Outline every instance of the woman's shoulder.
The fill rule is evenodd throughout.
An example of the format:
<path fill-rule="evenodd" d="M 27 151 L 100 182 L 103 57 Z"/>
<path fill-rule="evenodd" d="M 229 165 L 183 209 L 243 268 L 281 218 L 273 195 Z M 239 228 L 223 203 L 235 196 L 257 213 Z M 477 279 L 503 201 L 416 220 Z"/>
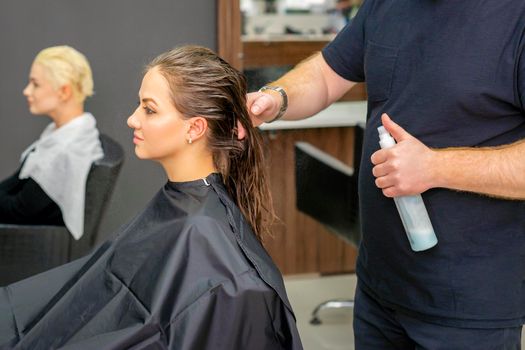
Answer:
<path fill-rule="evenodd" d="M 184 220 L 184 230 L 190 239 L 195 240 L 207 241 L 214 244 L 225 244 L 229 246 L 236 241 L 234 235 L 233 231 L 228 223 L 226 218 L 222 219 L 214 216 L 199 213 L 190 215 Z"/>

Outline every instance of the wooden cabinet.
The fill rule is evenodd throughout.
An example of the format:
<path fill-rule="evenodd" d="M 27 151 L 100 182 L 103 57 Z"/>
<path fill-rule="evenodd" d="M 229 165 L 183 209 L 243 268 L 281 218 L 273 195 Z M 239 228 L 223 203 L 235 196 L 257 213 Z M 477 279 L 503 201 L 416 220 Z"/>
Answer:
<path fill-rule="evenodd" d="M 274 224 L 272 230 L 274 237 L 266 241 L 265 246 L 276 263 L 284 274 L 315 273 L 329 274 L 354 271 L 357 251 L 355 247 L 344 241 L 328 230 L 322 225 L 296 209 L 294 143 L 300 141 L 307 142 L 327 153 L 337 158 L 349 166 L 353 167 L 354 161 L 353 157 L 354 127 L 339 127 L 337 128 L 324 128 L 289 130 L 264 131 L 269 169 L 269 175 L 275 208 L 280 221 Z"/>
<path fill-rule="evenodd" d="M 283 39 L 278 41 L 270 40 L 243 40 L 243 68 L 259 68 L 269 66 L 290 65 L 294 65 L 304 59 L 321 50 L 328 42 L 327 40 L 301 40 L 295 39 L 290 35 L 287 39 Z"/>

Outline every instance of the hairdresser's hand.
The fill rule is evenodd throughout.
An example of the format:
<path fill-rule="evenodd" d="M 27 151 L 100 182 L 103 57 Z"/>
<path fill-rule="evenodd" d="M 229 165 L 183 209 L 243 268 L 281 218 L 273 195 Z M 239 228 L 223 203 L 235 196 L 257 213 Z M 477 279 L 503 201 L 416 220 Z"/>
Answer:
<path fill-rule="evenodd" d="M 282 103 L 280 94 L 278 92 L 269 91 L 265 92 L 253 92 L 247 94 L 247 108 L 253 124 L 255 127 L 260 125 L 265 122 L 269 121 L 275 118 L 279 111 Z"/>
<path fill-rule="evenodd" d="M 383 194 L 388 197 L 393 197 L 418 194 L 423 192 L 433 187 L 435 175 L 434 167 L 437 165 L 434 160 L 436 152 L 426 146 L 390 119 L 386 113 L 381 116 L 383 126 L 393 136 L 397 143 L 393 148 L 381 149 L 372 154 L 371 160 L 374 165 L 372 172 L 376 178 L 375 183 L 378 188 L 382 189 Z"/>

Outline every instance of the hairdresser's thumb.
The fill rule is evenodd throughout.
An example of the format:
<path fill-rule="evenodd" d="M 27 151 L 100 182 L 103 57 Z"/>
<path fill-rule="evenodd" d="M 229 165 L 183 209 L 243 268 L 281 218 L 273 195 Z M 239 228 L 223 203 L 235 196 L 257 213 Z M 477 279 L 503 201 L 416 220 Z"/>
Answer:
<path fill-rule="evenodd" d="M 398 143 L 402 141 L 407 139 L 412 138 L 412 135 L 410 134 L 400 126 L 391 119 L 388 114 L 384 113 L 383 113 L 381 117 L 382 123 L 385 128 L 392 136 Z"/>

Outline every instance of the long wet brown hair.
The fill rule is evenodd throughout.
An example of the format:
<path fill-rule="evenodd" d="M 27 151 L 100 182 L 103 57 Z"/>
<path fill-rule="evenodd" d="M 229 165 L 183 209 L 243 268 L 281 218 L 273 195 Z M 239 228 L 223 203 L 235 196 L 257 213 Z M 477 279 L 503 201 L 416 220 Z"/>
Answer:
<path fill-rule="evenodd" d="M 261 136 L 258 130 L 253 127 L 246 107 L 247 84 L 243 75 L 209 49 L 197 46 L 182 46 L 162 54 L 147 65 L 146 71 L 156 67 L 168 82 L 171 90 L 171 97 L 175 107 L 187 118 L 198 116 L 206 118 L 208 126 L 207 137 L 207 144 L 213 156 L 214 165 L 222 176 L 225 187 L 251 226 L 260 242 L 269 232 L 269 228 L 275 217 L 271 196 L 264 169 L 264 155 Z M 238 121 L 246 131 L 245 139 L 239 140 L 237 126 Z"/>

